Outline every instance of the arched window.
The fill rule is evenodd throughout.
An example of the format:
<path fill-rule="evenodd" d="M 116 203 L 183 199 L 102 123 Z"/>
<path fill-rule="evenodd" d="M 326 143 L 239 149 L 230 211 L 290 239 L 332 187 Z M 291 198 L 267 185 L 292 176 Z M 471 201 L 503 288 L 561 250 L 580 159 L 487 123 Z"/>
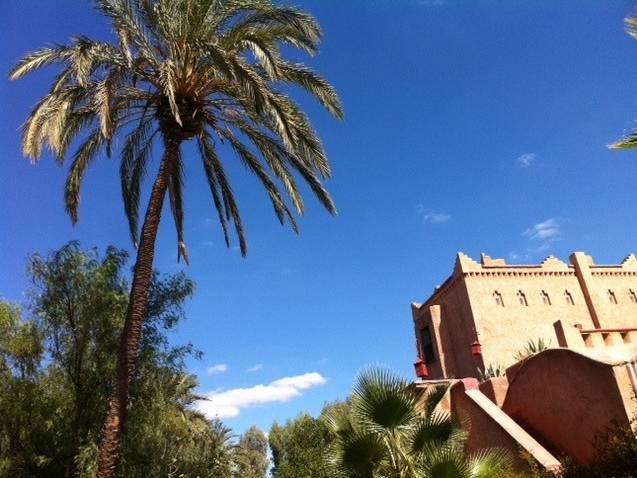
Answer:
<path fill-rule="evenodd" d="M 636 303 L 637 305 L 637 295 L 636 295 L 634 290 L 633 289 L 629 289 L 629 295 L 631 302 Z"/>
<path fill-rule="evenodd" d="M 504 307 L 504 303 L 503 298 L 500 292 L 496 290 L 497 291 L 494 291 L 493 295 L 496 305 L 503 307 Z"/>
<path fill-rule="evenodd" d="M 574 301 L 572 296 L 570 292 L 567 290 L 564 291 L 564 296 L 567 304 L 572 305 L 574 305 Z"/>
<path fill-rule="evenodd" d="M 617 304 L 617 299 L 614 292 L 610 289 L 608 289 L 608 293 L 609 301 L 614 304 Z"/>
<path fill-rule="evenodd" d="M 541 292 L 542 301 L 544 305 L 546 305 L 550 306 L 551 304 L 551 302 L 549 294 L 543 290 Z"/>
<path fill-rule="evenodd" d="M 517 294 L 519 301 L 520 305 L 524 306 L 528 306 L 528 302 L 525 294 L 520 290 L 518 290 Z"/>

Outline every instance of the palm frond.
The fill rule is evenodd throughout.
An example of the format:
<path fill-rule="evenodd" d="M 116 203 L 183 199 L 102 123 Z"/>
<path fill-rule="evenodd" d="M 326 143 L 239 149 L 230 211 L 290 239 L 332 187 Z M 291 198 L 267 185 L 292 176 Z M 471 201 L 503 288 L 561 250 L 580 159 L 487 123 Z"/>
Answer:
<path fill-rule="evenodd" d="M 441 446 L 436 449 L 424 457 L 421 462 L 419 467 L 423 478 L 437 478 L 441 477 L 450 478 L 474 478 L 474 464 L 465 459 L 463 447 L 454 446 Z"/>
<path fill-rule="evenodd" d="M 118 69 L 112 69 L 103 81 L 98 83 L 95 89 L 95 106 L 99 113 L 102 136 L 108 139 L 112 138 L 115 128 L 113 110 L 113 104 L 115 93 L 114 91 L 117 87 L 117 81 L 119 74 Z"/>
<path fill-rule="evenodd" d="M 256 8 L 253 12 L 247 15 L 233 26 L 234 31 L 250 28 L 258 28 L 266 26 L 276 26 L 285 27 L 298 38 L 302 38 L 312 44 L 316 45 L 320 42 L 322 35 L 320 28 L 314 17 L 307 13 L 292 7 L 286 7 L 263 4 L 261 8 Z M 227 36 L 232 37 L 232 29 Z"/>
<path fill-rule="evenodd" d="M 345 438 L 355 433 L 356 428 L 351 416 L 350 417 L 349 411 L 337 408 L 332 408 L 326 412 L 324 416 L 322 417 L 327 425 L 334 435 Z"/>
<path fill-rule="evenodd" d="M 217 156 L 209 137 L 205 135 L 199 140 L 204 153 L 203 160 L 207 172 L 209 171 L 218 186 L 222 196 L 227 220 L 232 219 L 239 242 L 241 252 L 244 257 L 247 253 L 247 247 L 240 215 L 233 193 L 223 167 Z"/>
<path fill-rule="evenodd" d="M 381 368 L 371 368 L 360 375 L 355 383 L 352 393 L 353 408 L 361 421 L 371 429 L 384 430 L 394 430 L 408 426 L 417 414 L 416 409 L 416 398 L 413 392 L 408 389 L 408 383 L 393 373 Z"/>
<path fill-rule="evenodd" d="M 183 258 L 187 265 L 189 262 L 188 255 L 184 239 L 184 232 L 183 225 L 184 221 L 183 200 L 182 190 L 183 186 L 183 164 L 180 151 L 179 149 L 175 159 L 174 160 L 170 174 L 170 180 L 168 190 L 171 209 L 174 220 L 177 233 L 177 261 Z"/>
<path fill-rule="evenodd" d="M 250 152 L 246 146 L 242 144 L 230 130 L 220 130 L 219 134 L 228 140 L 239 157 L 247 168 L 255 174 L 261 182 L 270 197 L 275 213 L 283 226 L 287 216 L 293 230 L 298 234 L 298 227 L 292 213 L 283 200 L 276 186 L 257 158 Z"/>
<path fill-rule="evenodd" d="M 338 119 L 343 119 L 343 111 L 340 99 L 336 91 L 324 78 L 317 74 L 309 68 L 301 64 L 280 61 L 276 63 L 275 73 L 277 78 L 297 85 L 303 88 L 317 98 L 317 99 L 332 115 Z"/>
<path fill-rule="evenodd" d="M 82 178 L 89 164 L 96 156 L 105 144 L 105 139 L 102 135 L 100 130 L 94 130 L 89 135 L 85 142 L 80 147 L 75 155 L 68 174 L 65 187 L 65 205 L 67 213 L 70 215 L 72 223 L 75 224 L 78 218 L 78 208 L 80 200 L 80 188 Z"/>
<path fill-rule="evenodd" d="M 418 419 L 416 425 L 410 433 L 410 441 L 412 453 L 426 453 L 430 452 L 432 448 L 443 445 L 453 437 L 457 428 L 450 415 L 444 412 L 435 412 L 429 415 L 424 415 Z"/>
<path fill-rule="evenodd" d="M 90 127 L 93 123 L 97 114 L 92 108 L 86 108 L 73 111 L 65 115 L 58 115 L 56 119 L 59 123 L 55 129 L 58 133 L 57 135 L 49 134 L 49 144 L 55 156 L 58 163 L 62 164 L 67 154 L 67 152 L 72 140 L 83 130 Z"/>
<path fill-rule="evenodd" d="M 424 413 L 426 416 L 431 415 L 447 393 L 450 387 L 447 385 L 438 385 L 440 386 L 431 387 L 425 397 L 423 405 Z"/>
<path fill-rule="evenodd" d="M 64 121 L 75 103 L 85 97 L 86 93 L 85 89 L 75 86 L 69 86 L 47 95 L 41 99 L 31 112 L 22 129 L 22 148 L 25 155 L 35 161 L 39 160 L 43 147 L 47 141 L 54 146 L 54 152 L 56 148 L 56 141 L 63 134 L 64 126 Z"/>
<path fill-rule="evenodd" d="M 387 456 L 387 450 L 382 439 L 378 434 L 362 432 L 353 432 L 347 436 L 338 438 L 339 443 L 332 457 L 332 465 L 339 470 L 342 470 L 347 477 L 352 478 L 375 478 L 377 475 L 375 473 L 381 463 Z"/>
<path fill-rule="evenodd" d="M 146 175 L 148 162 L 152 151 L 153 139 L 157 129 L 151 134 L 153 123 L 150 119 L 143 119 L 137 127 L 127 137 L 122 150 L 120 166 L 120 174 L 122 197 L 132 242 L 137 248 L 138 240 L 138 229 L 139 207 L 141 185 Z"/>
<path fill-rule="evenodd" d="M 288 154 L 283 146 L 273 138 L 258 129 L 251 126 L 245 122 L 237 119 L 234 123 L 251 141 L 259 151 L 268 164 L 273 173 L 281 180 L 298 213 L 303 215 L 304 209 L 304 203 L 295 180 L 286 165 L 286 158 Z"/>
<path fill-rule="evenodd" d="M 182 122 L 179 111 L 179 108 L 177 104 L 176 95 L 177 82 L 175 65 L 169 59 L 162 64 L 159 71 L 160 80 L 169 103 L 172 114 L 176 123 L 182 126 Z"/>
<path fill-rule="evenodd" d="M 615 142 L 608 145 L 608 149 L 632 149 L 637 148 L 637 131 L 635 131 Z"/>
<path fill-rule="evenodd" d="M 214 151 L 214 147 L 207 148 L 203 143 L 202 139 L 198 139 L 198 144 L 203 162 L 205 174 L 210 188 L 213 199 L 213 201 L 223 233 L 225 242 L 227 247 L 230 247 L 230 242 L 227 223 L 226 214 L 223 201 L 222 202 L 220 187 L 217 180 L 212 163 L 208 158 L 209 154 L 215 155 Z"/>
<path fill-rule="evenodd" d="M 55 45 L 55 46 L 43 48 L 28 54 L 21 58 L 18 62 L 9 72 L 9 79 L 16 80 L 35 70 L 54 63 L 68 60 L 72 52 L 70 47 L 62 45 Z"/>
<path fill-rule="evenodd" d="M 471 473 L 472 478 L 489 478 L 495 475 L 500 471 L 505 470 L 511 467 L 513 463 L 512 457 L 506 450 L 498 448 L 487 448 L 472 454 L 469 458 L 472 474 Z"/>
<path fill-rule="evenodd" d="M 158 65 L 156 50 L 154 47 L 147 28 L 143 24 L 139 15 L 139 9 L 134 8 L 138 1 L 124 0 L 98 0 L 97 5 L 99 10 L 106 15 L 110 17 L 116 30 L 126 31 L 128 35 L 128 39 L 146 60 L 154 65 Z M 141 1 L 142 4 L 147 2 Z"/>

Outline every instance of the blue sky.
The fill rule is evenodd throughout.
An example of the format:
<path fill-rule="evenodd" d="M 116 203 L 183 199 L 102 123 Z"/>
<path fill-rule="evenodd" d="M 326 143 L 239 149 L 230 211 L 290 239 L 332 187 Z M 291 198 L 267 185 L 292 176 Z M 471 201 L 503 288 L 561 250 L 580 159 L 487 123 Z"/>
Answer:
<path fill-rule="evenodd" d="M 476 258 L 481 251 L 516 262 L 537 262 L 550 253 L 565 259 L 572 250 L 586 250 L 600 262 L 617 262 L 636 248 L 637 153 L 608 151 L 605 146 L 633 127 L 637 118 L 637 42 L 623 32 L 623 19 L 637 6 L 631 1 L 525 1 L 449 0 L 353 1 L 299 0 L 295 3 L 316 14 L 326 34 L 320 54 L 309 62 L 329 78 L 341 94 L 347 115 L 343 123 L 332 120 L 308 98 L 300 97 L 326 145 L 335 176 L 328 184 L 340 212 L 332 218 L 310 199 L 299 237 L 279 226 L 255 180 L 227 157 L 247 230 L 250 250 L 247 259 L 225 248 L 198 163 L 187 169 L 186 231 L 192 264 L 184 270 L 197 282 L 197 293 L 187 306 L 188 318 L 176 334 L 175 342 L 191 341 L 206 354 L 202 361 L 189 364 L 200 377 L 202 392 L 217 392 L 228 424 L 239 431 L 253 423 L 265 428 L 305 410 L 317 413 L 324 402 L 345 397 L 357 372 L 367 364 L 382 363 L 410 377 L 415 352 L 409 303 L 422 300 L 450 273 L 456 252 L 461 250 Z M 72 228 L 63 208 L 62 190 L 65 170 L 46 157 L 35 167 L 20 156 L 18 129 L 50 78 L 49 71 L 14 83 L 0 80 L 3 115 L 0 142 L 5 170 L 0 181 L 0 297 L 23 302 L 25 259 L 30 252 L 53 250 L 72 238 L 87 246 L 112 244 L 131 250 L 117 180 L 117 162 L 103 159 L 88 171 L 78 225 Z M 25 51 L 81 33 L 107 38 L 109 25 L 83 1 L 3 0 L 0 10 L 1 36 L 0 69 L 5 72 Z M 161 223 L 156 266 L 166 273 L 184 268 L 175 261 L 174 231 L 170 221 Z"/>

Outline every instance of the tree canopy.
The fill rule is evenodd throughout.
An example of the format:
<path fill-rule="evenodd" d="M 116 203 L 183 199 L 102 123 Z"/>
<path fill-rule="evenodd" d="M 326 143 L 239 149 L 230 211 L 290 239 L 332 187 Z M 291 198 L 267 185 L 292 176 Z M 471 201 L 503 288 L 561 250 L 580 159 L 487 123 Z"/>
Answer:
<path fill-rule="evenodd" d="M 269 444 L 271 449 L 273 465 L 272 474 L 274 478 L 331 478 L 330 471 L 327 464 L 327 451 L 334 441 L 334 437 L 325 420 L 326 413 L 339 409 L 346 413 L 348 405 L 344 402 L 336 402 L 325 406 L 319 418 L 314 418 L 307 413 L 303 413 L 282 425 L 274 423 L 269 432 Z"/>
<path fill-rule="evenodd" d="M 110 390 L 118 343 L 126 311 L 129 285 L 124 275 L 128 254 L 111 246 L 102 254 L 96 249 L 82 250 L 77 242 L 72 242 L 47 256 L 35 254 L 29 260 L 28 272 L 31 282 L 24 307 L 0 301 L 0 476 L 56 478 L 95 477 L 97 446 Z M 123 443 L 119 475 L 134 478 L 159 478 L 185 476 L 208 478 L 227 478 L 235 468 L 261 470 L 248 476 L 263 476 L 265 456 L 262 433 L 255 429 L 240 442 L 254 443 L 249 437 L 261 435 L 262 446 L 248 460 L 235 461 L 235 447 L 231 430 L 218 421 L 210 421 L 189 407 L 198 397 L 195 391 L 198 380 L 186 370 L 185 359 L 200 356 L 191 344 L 172 346 L 168 335 L 184 318 L 184 303 L 192 294 L 195 286 L 183 273 L 163 276 L 154 274 L 144 326 L 145 330 L 138 371 L 133 382 L 131 399 L 140 404 L 131 411 L 128 434 Z"/>

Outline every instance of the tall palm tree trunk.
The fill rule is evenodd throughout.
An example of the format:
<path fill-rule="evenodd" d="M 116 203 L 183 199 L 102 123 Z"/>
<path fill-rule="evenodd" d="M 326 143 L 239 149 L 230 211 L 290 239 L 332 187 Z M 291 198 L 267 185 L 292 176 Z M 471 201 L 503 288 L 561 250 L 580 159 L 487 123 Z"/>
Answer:
<path fill-rule="evenodd" d="M 165 138 L 165 151 L 152 190 L 143 225 L 136 260 L 126 319 L 121 337 L 114 388 L 109 403 L 108 412 L 102 431 L 102 439 L 98 452 L 98 478 L 115 478 L 118 461 L 120 444 L 127 413 L 128 398 L 131 380 L 134 372 L 135 363 L 139 353 L 141 334 L 152 274 L 155 244 L 164 200 L 169 181 L 171 168 L 177 157 L 181 141 L 176 138 Z"/>

